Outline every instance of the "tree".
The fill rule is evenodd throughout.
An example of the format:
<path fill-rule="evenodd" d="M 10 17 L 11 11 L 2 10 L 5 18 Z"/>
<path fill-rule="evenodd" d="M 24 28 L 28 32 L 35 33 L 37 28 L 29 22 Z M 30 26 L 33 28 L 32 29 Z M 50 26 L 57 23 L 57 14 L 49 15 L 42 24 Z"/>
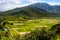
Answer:
<path fill-rule="evenodd" d="M 7 27 L 5 27 L 6 22 L 4 21 L 6 20 L 0 19 L 0 40 L 12 40 L 12 39 L 9 28 Z"/>
<path fill-rule="evenodd" d="M 51 30 L 55 31 L 56 34 L 60 34 L 60 24 L 56 24 L 52 26 Z"/>
<path fill-rule="evenodd" d="M 43 27 L 44 28 L 40 29 L 39 28 L 35 30 L 29 34 L 26 35 L 24 40 L 55 40 L 55 38 L 56 36 L 54 31 L 48 30 L 48 31 Z"/>

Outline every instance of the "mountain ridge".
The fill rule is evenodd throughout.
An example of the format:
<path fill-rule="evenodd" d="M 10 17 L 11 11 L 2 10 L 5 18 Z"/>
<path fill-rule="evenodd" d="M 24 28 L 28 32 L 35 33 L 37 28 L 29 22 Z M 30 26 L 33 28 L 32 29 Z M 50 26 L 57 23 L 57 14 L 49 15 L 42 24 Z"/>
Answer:
<path fill-rule="evenodd" d="M 10 18 L 14 19 L 18 19 L 16 18 L 21 19 L 19 18 L 27 19 L 31 19 L 44 18 L 56 17 L 60 17 L 60 14 L 59 16 L 55 13 L 54 12 L 50 12 L 41 8 L 37 7 L 34 3 L 34 6 L 33 4 L 25 7 L 20 8 L 16 8 L 5 12 L 0 12 L 0 17 L 3 17 L 8 19 L 8 18 L 12 19 Z"/>

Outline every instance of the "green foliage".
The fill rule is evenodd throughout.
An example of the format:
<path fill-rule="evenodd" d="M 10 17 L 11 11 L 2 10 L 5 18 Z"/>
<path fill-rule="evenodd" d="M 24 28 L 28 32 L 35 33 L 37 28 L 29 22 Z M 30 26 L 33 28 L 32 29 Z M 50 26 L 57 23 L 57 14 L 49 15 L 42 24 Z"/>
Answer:
<path fill-rule="evenodd" d="M 44 29 L 37 29 L 32 32 L 31 33 L 26 35 L 24 40 L 55 40 L 56 35 L 55 32 L 50 30 L 48 31 L 43 28 Z"/>
<path fill-rule="evenodd" d="M 58 36 L 55 34 L 60 33 L 60 24 L 53 25 L 52 28 L 47 30 L 48 29 L 44 27 L 40 27 L 39 29 L 39 27 L 34 30 L 33 31 L 29 33 L 24 35 L 20 35 L 20 33 L 19 33 L 15 30 L 9 27 L 6 27 L 5 24 L 9 24 L 14 25 L 11 23 L 9 23 L 4 20 L 1 20 L 0 23 L 0 40 L 56 40 L 56 36 Z M 31 20 L 31 23 L 38 23 L 41 25 L 38 21 L 34 21 L 32 22 Z M 25 24 L 29 24 L 27 22 Z M 21 19 L 23 19 L 22 17 Z M 33 24 L 31 24 L 31 25 L 32 25 Z M 26 25 L 24 25 L 24 26 L 25 26 Z M 29 27 L 30 27 L 30 26 L 29 25 Z"/>
<path fill-rule="evenodd" d="M 52 26 L 51 30 L 55 31 L 57 33 L 55 34 L 60 34 L 60 24 L 56 24 Z"/>
<path fill-rule="evenodd" d="M 21 8 L 23 10 L 19 10 L 20 8 L 18 10 L 17 8 L 15 9 L 4 12 L 0 13 L 0 17 L 2 18 L 6 18 L 6 20 L 19 20 L 20 17 L 24 17 L 22 18 L 26 20 L 30 19 L 34 19 L 43 18 L 47 17 L 45 18 L 51 17 L 55 17 L 54 13 L 45 12 L 43 11 L 39 11 L 35 8 L 31 7 L 28 8 L 28 7 L 24 8 Z"/>
<path fill-rule="evenodd" d="M 5 27 L 5 24 L 8 23 L 3 20 L 1 20 L 0 23 L 0 40 L 14 40 L 14 37 L 18 35 L 16 32 L 17 31 L 12 30 L 11 28 L 11 31 L 9 27 Z"/>

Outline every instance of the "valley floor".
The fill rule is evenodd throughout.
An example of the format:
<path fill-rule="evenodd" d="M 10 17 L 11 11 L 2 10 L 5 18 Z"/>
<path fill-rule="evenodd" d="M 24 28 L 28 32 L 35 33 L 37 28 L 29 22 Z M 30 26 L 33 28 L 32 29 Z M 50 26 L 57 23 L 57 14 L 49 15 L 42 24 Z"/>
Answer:
<path fill-rule="evenodd" d="M 17 31 L 20 35 L 24 35 L 29 33 L 37 28 L 45 27 L 47 31 L 47 29 L 49 29 L 54 25 L 60 23 L 60 19 L 39 19 L 35 20 L 31 20 L 20 22 L 22 21 L 8 21 L 9 23 L 13 23 L 13 25 L 8 25 L 8 24 L 4 26 L 10 27 L 12 29 Z M 60 36 L 59 38 L 56 40 L 60 40 Z"/>

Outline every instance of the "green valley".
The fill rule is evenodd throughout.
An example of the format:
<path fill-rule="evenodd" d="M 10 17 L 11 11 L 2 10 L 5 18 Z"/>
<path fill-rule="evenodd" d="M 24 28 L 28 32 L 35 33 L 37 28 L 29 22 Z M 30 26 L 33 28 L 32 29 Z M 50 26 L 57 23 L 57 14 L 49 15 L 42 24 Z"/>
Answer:
<path fill-rule="evenodd" d="M 46 10 L 43 8 L 39 8 L 40 6 L 39 4 L 38 7 L 36 3 L 36 5 L 34 4 L 30 5 L 25 7 L 17 8 L 10 10 L 2 12 L 0 12 L 0 40 L 60 40 L 60 17 L 59 12 L 57 13 L 53 11 L 54 12 L 49 12 L 52 11 L 52 9 L 48 9 L 51 11 Z"/>

